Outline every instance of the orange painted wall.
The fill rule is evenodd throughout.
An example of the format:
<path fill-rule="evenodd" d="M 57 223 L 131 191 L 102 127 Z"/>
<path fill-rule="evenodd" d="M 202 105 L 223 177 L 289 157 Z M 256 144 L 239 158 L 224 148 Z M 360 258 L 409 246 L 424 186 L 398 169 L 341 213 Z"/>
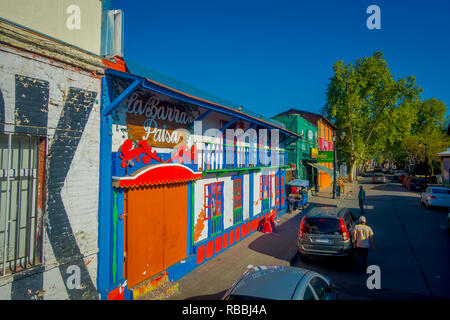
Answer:
<path fill-rule="evenodd" d="M 333 129 L 327 122 L 320 120 L 319 119 L 318 126 L 318 139 L 322 138 L 327 141 L 332 143 Z M 333 179 L 328 174 L 324 172 L 319 170 L 318 173 L 319 173 L 318 180 L 319 186 L 319 190 L 322 190 L 332 185 L 332 181 Z M 333 169 L 333 163 L 320 163 L 318 164 L 328 168 Z"/>

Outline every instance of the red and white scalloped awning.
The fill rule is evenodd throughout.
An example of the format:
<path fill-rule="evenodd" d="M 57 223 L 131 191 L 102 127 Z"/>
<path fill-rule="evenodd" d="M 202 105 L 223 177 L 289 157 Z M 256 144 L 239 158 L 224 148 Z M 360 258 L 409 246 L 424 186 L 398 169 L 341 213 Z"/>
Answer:
<path fill-rule="evenodd" d="M 178 164 L 163 164 L 159 165 L 151 165 L 135 172 L 132 176 L 126 177 L 113 177 L 113 185 L 117 187 L 127 188 L 134 187 L 154 185 L 186 182 L 196 180 L 201 177 L 201 173 L 196 172 L 185 166 Z"/>

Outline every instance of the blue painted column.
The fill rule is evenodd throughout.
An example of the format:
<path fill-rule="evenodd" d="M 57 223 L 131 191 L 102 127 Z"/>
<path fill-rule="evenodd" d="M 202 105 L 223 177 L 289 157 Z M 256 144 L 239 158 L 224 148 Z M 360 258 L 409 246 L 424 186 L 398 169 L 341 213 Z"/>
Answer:
<path fill-rule="evenodd" d="M 187 249 L 186 256 L 190 256 L 193 252 L 193 198 L 194 182 L 189 182 L 187 185 L 187 240 L 186 238 L 187 244 Z"/>
<path fill-rule="evenodd" d="M 99 224 L 98 245 L 99 250 L 98 254 L 97 277 L 97 287 L 102 299 L 106 299 L 112 278 L 111 269 L 112 252 L 111 243 L 111 230 L 112 226 L 111 221 L 112 186 L 111 169 L 112 163 L 111 159 L 112 141 L 112 133 L 111 131 L 112 121 L 111 117 L 104 116 L 103 111 L 104 107 L 110 104 L 106 78 L 102 78 L 102 104 L 100 122 L 100 157 L 99 161 L 100 165 L 99 172 L 99 203 L 98 220 Z"/>
<path fill-rule="evenodd" d="M 254 172 L 252 171 L 250 171 L 249 176 L 249 217 L 252 218 L 254 214 Z"/>

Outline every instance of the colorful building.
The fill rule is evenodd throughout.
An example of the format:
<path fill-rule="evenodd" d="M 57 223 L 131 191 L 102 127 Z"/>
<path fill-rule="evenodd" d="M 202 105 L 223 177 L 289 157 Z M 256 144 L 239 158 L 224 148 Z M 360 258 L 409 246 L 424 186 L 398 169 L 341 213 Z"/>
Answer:
<path fill-rule="evenodd" d="M 317 127 L 297 114 L 286 114 L 273 117 L 275 119 L 285 124 L 287 129 L 298 134 L 301 138 L 285 147 L 288 151 L 288 162 L 294 165 L 292 170 L 293 174 L 287 176 L 290 178 L 295 175 L 295 178 L 309 181 L 311 187 L 314 188 L 318 185 L 318 170 L 309 163 L 317 163 L 317 158 L 319 145 L 318 140 L 318 132 Z"/>
<path fill-rule="evenodd" d="M 121 40 L 120 15 L 106 10 L 105 1 L 93 4 L 82 0 L 59 4 L 47 12 L 26 10 L 25 20 L 12 22 L 0 19 L 0 250 L 0 299 L 133 299 L 143 293 L 139 284 L 151 278 L 176 280 L 254 232 L 268 219 L 285 214 L 287 202 L 285 193 L 287 153 L 284 147 L 300 137 L 275 120 L 268 119 L 180 82 L 116 57 L 110 60 L 98 54 L 120 53 L 122 41 L 112 44 L 104 32 Z M 56 17 L 69 29 L 60 34 L 44 35 L 42 14 Z M 92 37 L 84 32 L 76 41 L 71 38 L 79 23 L 91 29 Z M 1 12 L 13 21 L 19 6 L 10 4 Z M 77 5 L 82 12 L 89 11 L 90 21 L 77 20 Z M 32 31 L 15 23 L 29 24 L 38 29 Z"/>
<path fill-rule="evenodd" d="M 299 137 L 274 121 L 251 115 L 238 106 L 207 94 L 197 89 L 128 62 L 126 72 L 109 69 L 103 81 L 103 106 L 101 116 L 99 242 L 99 288 L 102 298 L 112 297 L 117 288 L 123 288 L 127 294 L 125 298 L 136 298 L 146 290 L 141 287 L 143 281 L 163 276 L 175 281 L 196 267 L 232 246 L 258 229 L 269 216 L 277 217 L 285 213 L 287 205 L 285 191 L 287 160 L 286 151 L 275 142 L 290 143 Z M 264 130 L 269 130 L 267 139 L 263 136 Z M 232 128 L 231 139 L 226 137 Z"/>
<path fill-rule="evenodd" d="M 334 151 L 333 135 L 336 130 L 336 126 L 328 119 L 321 115 L 307 111 L 294 109 L 291 109 L 287 111 L 279 114 L 275 118 L 294 116 L 295 115 L 302 117 L 315 127 L 317 127 L 318 137 L 318 147 L 319 151 Z M 319 190 L 332 186 L 333 180 L 333 162 L 310 162 L 309 164 L 318 170 L 318 175 L 317 184 Z"/>

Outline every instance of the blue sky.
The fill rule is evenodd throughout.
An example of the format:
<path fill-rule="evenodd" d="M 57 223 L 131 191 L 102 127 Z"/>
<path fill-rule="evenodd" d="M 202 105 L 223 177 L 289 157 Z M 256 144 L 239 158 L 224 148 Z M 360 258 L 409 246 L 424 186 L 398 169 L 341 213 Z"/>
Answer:
<path fill-rule="evenodd" d="M 125 57 L 157 71 L 161 72 L 266 116 L 272 116 L 289 108 L 299 108 L 316 112 L 323 106 L 326 100 L 325 90 L 332 74 L 332 65 L 336 61 L 354 62 L 357 58 L 370 55 L 376 50 L 382 51 L 392 72 L 399 78 L 414 74 L 423 90 L 423 98 L 437 97 L 450 107 L 450 1 L 443 0 L 411 1 L 367 1 L 361 0 L 323 1 L 263 1 L 211 0 L 207 1 L 185 0 L 162 1 L 112 0 L 112 9 L 125 9 Z M 367 7 L 373 4 L 381 8 L 381 30 L 370 30 L 366 28 Z"/>

